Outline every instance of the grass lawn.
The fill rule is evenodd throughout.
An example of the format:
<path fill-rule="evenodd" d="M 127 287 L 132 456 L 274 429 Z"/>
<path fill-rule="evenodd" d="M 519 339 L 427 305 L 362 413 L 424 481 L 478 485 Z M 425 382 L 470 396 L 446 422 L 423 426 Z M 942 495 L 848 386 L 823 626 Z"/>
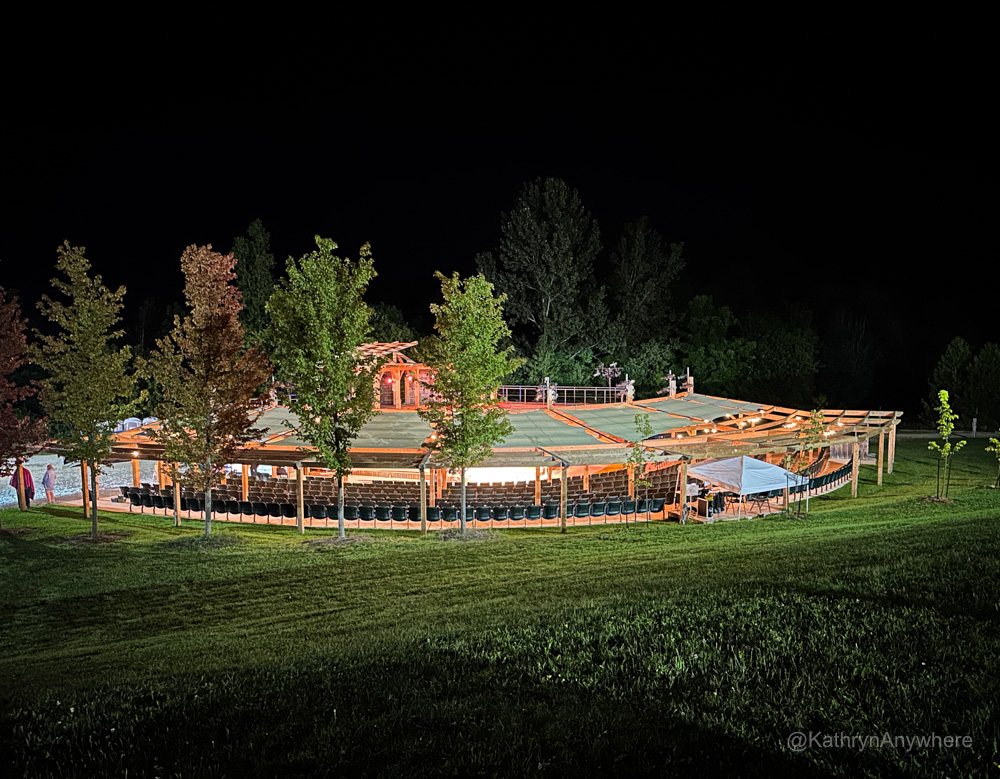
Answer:
<path fill-rule="evenodd" d="M 996 479 L 996 461 L 977 439 L 957 456 L 950 504 L 920 502 L 934 487 L 934 460 L 921 441 L 900 441 L 894 473 L 878 488 L 873 467 L 862 467 L 859 499 L 851 500 L 849 486 L 812 503 L 808 518 L 777 517 L 704 526 L 668 524 L 498 531 L 492 539 L 464 542 L 397 531 L 375 532 L 372 541 L 337 547 L 309 544 L 336 531 L 308 531 L 305 542 L 289 528 L 217 524 L 206 544 L 194 519 L 177 529 L 163 515 L 102 515 L 101 531 L 123 535 L 110 544 L 80 542 L 90 527 L 80 513 L 58 508 L 0 512 L 0 770 L 6 776 L 339 776 L 370 775 L 995 776 L 1000 775 L 1000 491 L 984 488 Z M 970 745 L 847 743 L 845 739 L 934 736 L 968 737 Z M 790 749 L 787 738 L 795 731 L 814 735 L 803 750 Z"/>

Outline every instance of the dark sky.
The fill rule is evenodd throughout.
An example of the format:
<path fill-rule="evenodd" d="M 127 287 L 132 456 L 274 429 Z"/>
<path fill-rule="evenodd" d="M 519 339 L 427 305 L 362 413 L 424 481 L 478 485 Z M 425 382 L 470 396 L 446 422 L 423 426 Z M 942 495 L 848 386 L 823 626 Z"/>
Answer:
<path fill-rule="evenodd" d="M 410 317 L 425 315 L 438 290 L 433 270 L 472 272 L 474 255 L 497 243 L 500 211 L 510 208 L 525 179 L 559 176 L 577 189 L 611 246 L 624 222 L 644 214 L 669 241 L 685 241 L 688 265 L 679 288 L 686 294 L 712 293 L 744 317 L 797 300 L 822 323 L 841 305 L 869 318 L 882 343 L 885 407 L 907 407 L 926 390 L 926 376 L 947 340 L 960 333 L 975 342 L 1000 339 L 987 308 L 998 292 L 995 252 L 986 237 L 995 202 L 988 105 L 995 101 L 984 34 L 932 25 L 903 34 L 890 30 L 736 36 L 686 30 L 669 33 L 624 19 L 604 27 L 498 32 L 491 25 L 367 31 L 356 36 L 306 32 L 257 35 L 227 43 L 144 36 L 50 47 L 60 53 L 45 70 L 17 70 L 2 111 L 4 228 L 0 233 L 0 272 L 29 310 L 48 285 L 60 241 L 86 246 L 89 259 L 110 284 L 125 284 L 130 308 L 147 296 L 167 301 L 180 295 L 178 257 L 188 243 L 209 243 L 226 252 L 254 218 L 262 218 L 278 260 L 309 251 L 314 233 L 334 238 L 348 255 L 370 240 L 378 273 L 369 297 L 399 305 Z"/>

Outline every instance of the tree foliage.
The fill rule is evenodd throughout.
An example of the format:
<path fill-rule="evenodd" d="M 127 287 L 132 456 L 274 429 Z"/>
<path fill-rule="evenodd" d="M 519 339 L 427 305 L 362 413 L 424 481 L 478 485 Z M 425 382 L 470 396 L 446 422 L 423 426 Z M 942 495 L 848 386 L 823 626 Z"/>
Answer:
<path fill-rule="evenodd" d="M 970 367 L 969 386 L 971 413 L 977 419 L 979 428 L 986 430 L 1000 430 L 1000 346 L 994 343 L 987 343 L 979 350 Z"/>
<path fill-rule="evenodd" d="M 53 334 L 36 333 L 37 339 L 31 350 L 31 357 L 47 374 L 40 382 L 40 396 L 49 418 L 51 432 L 62 446 L 66 460 L 88 462 L 91 472 L 91 504 L 92 534 L 97 535 L 97 515 L 96 472 L 111 452 L 113 433 L 117 423 L 132 414 L 131 395 L 136 376 L 129 370 L 130 347 L 115 345 L 124 332 L 119 326 L 125 287 L 112 292 L 104 285 L 100 275 L 89 276 L 91 267 L 83 247 L 74 247 L 65 242 L 58 250 L 57 271 L 66 277 L 51 279 L 52 287 L 65 298 L 65 302 L 44 295 L 38 305 L 42 315 L 56 328 Z"/>
<path fill-rule="evenodd" d="M 991 438 L 988 445 L 986 446 L 985 450 L 992 453 L 996 456 L 998 463 L 998 476 L 994 486 L 1000 489 L 1000 438 Z"/>
<path fill-rule="evenodd" d="M 696 388 L 707 393 L 735 397 L 742 396 L 742 382 L 750 372 L 756 349 L 756 344 L 741 337 L 735 333 L 738 322 L 729 307 L 717 305 L 710 295 L 701 295 L 690 299 L 684 322 L 684 333 L 678 348 L 679 369 L 689 368 L 696 379 Z"/>
<path fill-rule="evenodd" d="M 237 259 L 236 266 L 236 283 L 241 293 L 242 305 L 240 320 L 249 339 L 258 344 L 268 324 L 266 309 L 266 305 L 274 289 L 274 273 L 275 259 L 270 250 L 270 235 L 264 228 L 260 219 L 256 219 L 250 224 L 246 235 L 234 238 L 232 252 Z"/>
<path fill-rule="evenodd" d="M 503 315 L 504 295 L 494 296 L 493 286 L 482 274 L 462 280 L 457 273 L 448 278 L 439 272 L 435 275 L 441 282 L 443 303 L 430 305 L 436 320 L 436 335 L 426 341 L 426 363 L 436 372 L 431 387 L 433 394 L 426 408 L 419 412 L 433 427 L 435 434 L 432 446 L 449 468 L 462 470 L 462 528 L 465 528 L 465 469 L 474 466 L 490 455 L 492 447 L 513 431 L 504 409 L 499 406 L 496 396 L 503 379 L 518 367 L 519 361 L 512 356 L 513 346 L 505 344 L 511 334 Z"/>
<path fill-rule="evenodd" d="M 398 307 L 384 303 L 375 303 L 371 308 L 371 340 L 377 342 L 392 342 L 396 341 L 405 342 L 416 341 L 418 337 L 416 330 L 407 322 L 402 312 Z"/>
<path fill-rule="evenodd" d="M 7 477 L 12 471 L 15 459 L 23 457 L 31 446 L 41 440 L 45 432 L 45 420 L 33 419 L 19 407 L 21 402 L 34 395 L 37 389 L 29 384 L 17 380 L 16 373 L 29 362 L 24 320 L 17 298 L 0 286 L 0 477 Z"/>
<path fill-rule="evenodd" d="M 630 351 L 659 332 L 663 333 L 668 324 L 665 312 L 670 312 L 671 288 L 684 266 L 683 243 L 672 243 L 668 246 L 658 232 L 649 226 L 647 216 L 625 225 L 619 241 L 611 253 L 613 276 L 612 289 L 626 351 Z"/>
<path fill-rule="evenodd" d="M 954 429 L 954 422 L 959 419 L 959 415 L 954 413 L 949 403 L 949 394 L 947 390 L 941 389 L 938 393 L 939 405 L 934 409 L 938 412 L 937 428 L 941 441 L 929 441 L 928 449 L 938 451 L 940 455 L 937 485 L 937 497 L 942 497 L 942 481 L 940 471 L 941 463 L 944 464 L 945 474 L 943 496 L 947 498 L 950 486 L 951 458 L 964 447 L 966 441 L 962 440 L 954 444 L 950 443 L 950 436 Z"/>
<path fill-rule="evenodd" d="M 501 240 L 496 255 L 486 253 L 477 258 L 480 270 L 506 298 L 508 316 L 524 352 L 532 356 L 533 368 L 565 383 L 571 383 L 573 377 L 564 374 L 562 370 L 581 363 L 590 364 L 593 354 L 607 334 L 608 315 L 603 288 L 597 285 L 594 275 L 594 262 L 601 249 L 600 231 L 597 223 L 585 209 L 577 192 L 560 179 L 547 178 L 525 184 L 512 211 L 501 216 Z"/>
<path fill-rule="evenodd" d="M 967 400 L 969 381 L 969 367 L 973 358 L 973 350 L 965 339 L 957 336 L 949 343 L 934 369 L 929 380 L 930 395 L 928 400 L 923 400 L 923 409 L 926 420 L 933 423 L 938 419 L 937 406 L 939 399 L 939 388 L 948 386 L 951 406 L 960 417 L 969 419 L 970 405 Z"/>
<path fill-rule="evenodd" d="M 337 243 L 316 235 L 317 250 L 297 260 L 290 258 L 286 264 L 287 278 L 272 295 L 268 307 L 271 324 L 272 355 L 282 380 L 288 383 L 295 391 L 288 405 L 299 416 L 299 433 L 317 449 L 316 457 L 337 473 L 339 485 L 339 532 L 344 536 L 343 480 L 351 471 L 349 448 L 363 426 L 376 414 L 374 390 L 379 362 L 361 357 L 358 347 L 367 340 L 372 312 L 363 299 L 368 283 L 376 276 L 368 243 L 361 248 L 358 262 L 336 256 Z"/>
<path fill-rule="evenodd" d="M 173 330 L 161 340 L 142 369 L 159 383 L 162 399 L 156 411 L 162 425 L 153 437 L 164 446 L 166 459 L 189 466 L 178 478 L 205 495 L 205 533 L 211 533 L 211 488 L 219 483 L 225 466 L 242 446 L 262 432 L 251 427 L 266 399 L 257 390 L 269 380 L 271 367 L 261 348 L 247 344 L 240 320 L 241 293 L 234 283 L 235 256 L 213 252 L 210 246 L 191 246 L 182 253 L 181 266 L 185 279 L 185 297 L 189 311 L 183 319 L 176 317 Z"/>

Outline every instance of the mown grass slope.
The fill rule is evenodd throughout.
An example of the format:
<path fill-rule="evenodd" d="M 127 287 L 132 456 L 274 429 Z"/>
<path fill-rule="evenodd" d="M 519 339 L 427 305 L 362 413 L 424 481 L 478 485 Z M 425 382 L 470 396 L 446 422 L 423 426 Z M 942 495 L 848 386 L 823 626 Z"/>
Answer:
<path fill-rule="evenodd" d="M 933 460 L 919 442 L 900 442 L 894 474 L 877 488 L 873 468 L 863 467 L 860 497 L 851 501 L 849 487 L 813 503 L 807 519 L 780 517 L 706 526 L 668 524 L 501 531 L 489 540 L 462 543 L 385 530 L 370 542 L 341 547 L 310 545 L 288 529 L 217 524 L 210 542 L 200 540 L 198 522 L 176 530 L 161 516 L 102 516 L 102 530 L 125 535 L 111 544 L 78 542 L 88 524 L 66 508 L 4 513 L 0 552 L 0 763 L 13 775 L 137 776 L 514 775 L 983 776 L 1000 762 L 996 701 L 1000 700 L 1000 491 L 983 488 L 995 479 L 995 461 L 974 441 L 956 461 L 950 505 L 919 501 L 933 489 Z M 865 736 L 968 735 L 970 747 L 787 747 L 794 731 Z"/>

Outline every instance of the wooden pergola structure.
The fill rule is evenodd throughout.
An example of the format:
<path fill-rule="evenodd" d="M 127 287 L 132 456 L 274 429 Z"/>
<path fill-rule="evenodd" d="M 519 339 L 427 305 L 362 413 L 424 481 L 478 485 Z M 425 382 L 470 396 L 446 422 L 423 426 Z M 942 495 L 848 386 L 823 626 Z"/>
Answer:
<path fill-rule="evenodd" d="M 509 414 L 516 430 L 480 467 L 509 467 L 534 468 L 538 499 L 543 469 L 562 471 L 562 521 L 565 526 L 567 477 L 571 468 L 584 476 L 601 469 L 624 467 L 633 446 L 643 446 L 653 467 L 681 466 L 680 481 L 686 482 L 687 463 L 706 459 L 744 455 L 764 457 L 819 450 L 838 444 L 850 443 L 852 455 L 852 496 L 856 496 L 861 441 L 878 437 L 878 484 L 882 483 L 885 464 L 892 473 L 895 451 L 895 431 L 903 412 L 835 409 L 822 410 L 823 431 L 819 441 L 809 441 L 810 411 L 683 393 L 667 401 L 654 399 L 611 406 L 571 406 L 553 410 L 533 408 Z M 394 391 L 392 413 L 378 416 L 363 431 L 350 454 L 354 471 L 389 473 L 402 471 L 419 472 L 422 515 L 440 497 L 448 482 L 448 471 L 430 446 L 431 428 L 416 415 L 414 406 L 405 409 L 400 392 Z M 309 445 L 296 434 L 297 419 L 286 409 L 276 406 L 263 412 L 277 415 L 266 435 L 242 448 L 232 462 L 241 465 L 242 496 L 246 501 L 250 469 L 257 464 L 295 468 L 299 499 L 299 528 L 303 528 L 303 479 L 310 470 L 323 468 Z M 138 486 L 138 460 L 156 460 L 159 488 L 165 487 L 170 469 L 163 466 L 163 447 L 153 442 L 147 433 L 157 422 L 117 434 L 113 452 L 118 459 L 132 459 L 134 480 Z M 398 386 L 408 373 L 427 368 L 400 354 L 413 343 L 370 344 L 372 356 L 390 357 L 383 370 Z M 636 412 L 649 414 L 655 435 L 640 442 L 628 429 Z"/>

